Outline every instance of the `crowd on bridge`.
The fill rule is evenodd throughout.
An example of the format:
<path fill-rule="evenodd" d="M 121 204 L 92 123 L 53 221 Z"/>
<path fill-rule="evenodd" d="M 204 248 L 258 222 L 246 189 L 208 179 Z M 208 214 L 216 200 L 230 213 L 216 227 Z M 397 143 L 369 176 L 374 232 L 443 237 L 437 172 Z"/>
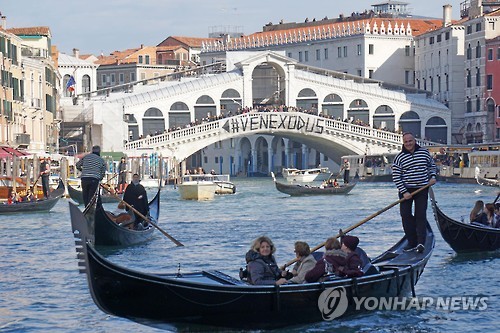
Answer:
<path fill-rule="evenodd" d="M 336 118 L 330 115 L 321 113 L 316 109 L 305 109 L 301 107 L 294 107 L 283 105 L 279 106 L 260 106 L 239 108 L 235 111 L 230 110 L 225 113 L 223 109 L 219 115 L 209 115 L 206 117 L 200 119 L 196 119 L 189 123 L 182 126 L 173 126 L 163 131 L 156 131 L 145 136 L 141 135 L 140 134 L 139 139 L 160 135 L 176 131 L 211 122 L 248 113 L 269 112 L 299 112 L 314 115 L 325 118 L 361 126 L 368 127 L 393 133 L 401 133 L 401 130 L 392 130 L 386 127 L 380 128 L 371 125 L 359 119 L 352 118 L 343 120 L 339 117 Z"/>

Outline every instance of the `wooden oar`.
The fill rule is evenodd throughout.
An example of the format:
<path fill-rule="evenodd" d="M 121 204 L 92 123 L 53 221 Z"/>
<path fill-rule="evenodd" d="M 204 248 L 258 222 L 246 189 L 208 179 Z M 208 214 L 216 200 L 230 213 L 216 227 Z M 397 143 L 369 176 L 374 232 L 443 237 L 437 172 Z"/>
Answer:
<path fill-rule="evenodd" d="M 499 192 L 496 198 L 493 203 L 494 204 L 497 202 L 500 196 L 500 192 Z"/>
<path fill-rule="evenodd" d="M 382 209 L 372 214 L 356 224 L 352 225 L 345 229 L 342 229 L 343 234 L 338 234 L 333 237 L 337 238 L 344 235 L 360 226 L 365 223 L 384 212 L 388 210 L 396 205 L 401 203 L 407 199 L 402 198 L 394 202 Z M 412 196 L 431 186 L 431 184 L 428 184 L 420 188 L 412 193 L 411 192 Z M 311 249 L 311 253 L 316 251 L 324 246 L 326 242 L 324 242 Z M 283 267 L 287 267 L 291 265 L 297 261 L 297 258 L 296 258 L 286 263 Z"/>
<path fill-rule="evenodd" d="M 172 241 L 178 246 L 184 246 L 183 244 L 170 235 L 156 224 L 157 223 L 154 223 L 149 219 L 138 211 L 132 206 L 123 200 L 115 194 L 111 193 L 111 191 L 110 191 L 101 184 L 100 185 L 101 187 L 108 192 L 122 203 L 125 205 L 144 220 L 152 225 L 168 238 Z"/>

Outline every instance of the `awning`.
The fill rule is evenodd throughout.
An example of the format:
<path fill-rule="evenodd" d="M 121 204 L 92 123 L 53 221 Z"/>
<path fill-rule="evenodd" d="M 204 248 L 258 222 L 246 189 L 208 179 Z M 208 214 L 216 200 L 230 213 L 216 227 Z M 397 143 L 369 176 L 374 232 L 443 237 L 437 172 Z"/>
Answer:
<path fill-rule="evenodd" d="M 0 147 L 0 158 L 8 158 L 14 156 L 21 157 L 26 156 L 30 155 L 29 154 L 7 146 L 2 146 L 4 147 Z"/>

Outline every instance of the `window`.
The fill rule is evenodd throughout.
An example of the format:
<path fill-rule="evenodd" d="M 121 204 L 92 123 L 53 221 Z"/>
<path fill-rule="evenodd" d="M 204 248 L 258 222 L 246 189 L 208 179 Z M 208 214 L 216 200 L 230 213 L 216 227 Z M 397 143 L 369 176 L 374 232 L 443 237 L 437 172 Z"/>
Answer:
<path fill-rule="evenodd" d="M 434 44 L 434 36 L 433 36 L 429 38 L 429 43 L 430 45 Z"/>
<path fill-rule="evenodd" d="M 471 74 L 470 69 L 467 69 L 466 80 L 466 87 L 469 88 L 471 87 Z"/>
<path fill-rule="evenodd" d="M 115 75 L 113 72 L 111 75 L 111 83 L 114 84 L 115 82 Z"/>
<path fill-rule="evenodd" d="M 338 57 L 339 59 L 342 55 L 342 48 L 340 47 L 338 47 Z"/>
<path fill-rule="evenodd" d="M 136 74 L 132 72 L 131 74 L 130 72 L 130 81 L 132 82 L 136 80 L 135 75 Z"/>
<path fill-rule="evenodd" d="M 445 74 L 445 79 L 446 91 L 449 91 L 449 75 L 447 74 Z"/>
<path fill-rule="evenodd" d="M 445 40 L 449 40 L 450 38 L 450 32 L 446 32 L 445 35 Z"/>
<path fill-rule="evenodd" d="M 139 55 L 138 60 L 138 61 L 141 65 L 143 62 L 143 56 L 141 55 Z"/>
<path fill-rule="evenodd" d="M 482 31 L 481 30 L 482 26 L 481 27 L 481 23 L 476 23 L 476 32 Z"/>
<path fill-rule="evenodd" d="M 487 90 L 493 90 L 493 75 L 489 74 L 488 76 L 487 74 L 487 80 L 486 84 L 487 86 Z"/>
<path fill-rule="evenodd" d="M 101 77 L 101 83 L 102 85 L 106 85 L 107 80 L 107 76 L 106 74 L 102 74 Z"/>
<path fill-rule="evenodd" d="M 343 56 L 346 57 L 347 57 L 347 46 L 344 46 L 343 49 Z"/>
<path fill-rule="evenodd" d="M 150 57 L 151 56 L 147 55 L 145 57 L 145 64 L 150 64 Z"/>
<path fill-rule="evenodd" d="M 119 73 L 119 81 L 121 84 L 124 83 L 124 73 Z"/>
<path fill-rule="evenodd" d="M 292 52 L 288 52 L 288 57 L 291 58 L 292 58 Z"/>
<path fill-rule="evenodd" d="M 217 155 L 215 158 L 215 163 L 218 164 L 219 163 L 219 159 Z"/>
<path fill-rule="evenodd" d="M 407 45 L 405 47 L 405 56 L 410 56 L 411 54 L 410 47 L 411 46 Z"/>
<path fill-rule="evenodd" d="M 328 48 L 325 48 L 324 51 L 324 58 L 325 60 L 328 59 Z"/>
<path fill-rule="evenodd" d="M 476 58 L 480 58 L 481 56 L 481 46 L 479 40 L 476 47 Z"/>
<path fill-rule="evenodd" d="M 318 48 L 316 51 L 316 60 L 321 60 L 320 55 L 320 51 Z"/>
<path fill-rule="evenodd" d="M 472 45 L 468 44 L 467 51 L 467 60 L 473 59 L 472 58 L 472 51 L 471 46 Z"/>
<path fill-rule="evenodd" d="M 466 105 L 466 112 L 470 113 L 471 111 L 472 113 L 472 102 L 470 98 L 467 98 Z"/>
<path fill-rule="evenodd" d="M 304 51 L 304 58 L 305 62 L 308 62 L 309 61 L 308 56 L 308 51 Z"/>
<path fill-rule="evenodd" d="M 410 83 L 410 72 L 409 70 L 405 70 L 405 84 L 409 85 Z"/>
<path fill-rule="evenodd" d="M 495 31 L 495 22 L 493 21 L 489 22 L 488 22 L 490 26 L 490 29 L 488 30 Z"/>
<path fill-rule="evenodd" d="M 467 26 L 467 30 L 466 34 L 471 34 L 472 32 L 472 25 L 468 25 L 470 26 Z"/>
<path fill-rule="evenodd" d="M 373 70 L 369 70 L 369 77 L 370 79 L 374 77 L 373 76 L 374 71 Z"/>
<path fill-rule="evenodd" d="M 488 61 L 492 61 L 493 59 L 493 49 L 489 48 L 488 50 L 487 59 Z"/>
<path fill-rule="evenodd" d="M 481 79 L 480 68 L 476 68 L 476 86 L 481 86 Z"/>
<path fill-rule="evenodd" d="M 299 62 L 302 62 L 303 60 L 302 51 L 299 51 Z"/>
<path fill-rule="evenodd" d="M 440 34 L 435 37 L 437 37 L 437 41 L 438 43 L 441 42 L 442 38 L 442 35 Z"/>
<path fill-rule="evenodd" d="M 361 44 L 357 44 L 357 54 L 359 57 L 362 53 L 362 46 Z"/>
<path fill-rule="evenodd" d="M 360 69 L 357 70 L 357 75 L 361 77 L 362 75 L 362 70 Z"/>
<path fill-rule="evenodd" d="M 439 75 L 437 78 L 438 80 L 438 84 L 437 82 L 438 87 L 438 91 L 440 94 L 441 90 L 441 78 Z"/>
<path fill-rule="evenodd" d="M 429 77 L 430 85 L 430 91 L 433 92 L 434 90 L 434 81 L 432 77 Z"/>
<path fill-rule="evenodd" d="M 369 54 L 373 55 L 374 53 L 374 44 L 369 44 Z"/>
<path fill-rule="evenodd" d="M 480 98 L 477 98 L 476 101 L 476 112 L 480 112 L 481 110 L 480 102 Z"/>
<path fill-rule="evenodd" d="M 204 156 L 204 163 L 207 164 L 208 162 L 208 156 Z"/>

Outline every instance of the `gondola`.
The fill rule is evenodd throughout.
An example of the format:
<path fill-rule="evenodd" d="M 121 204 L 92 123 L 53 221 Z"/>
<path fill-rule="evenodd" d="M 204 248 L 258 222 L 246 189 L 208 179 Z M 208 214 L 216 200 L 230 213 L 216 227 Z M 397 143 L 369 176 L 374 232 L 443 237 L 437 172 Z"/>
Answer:
<path fill-rule="evenodd" d="M 21 202 L 17 203 L 9 204 L 0 204 L 0 214 L 34 212 L 49 211 L 56 205 L 59 200 L 64 194 L 65 189 L 62 181 L 60 180 L 57 188 L 51 192 L 49 198 L 32 201 Z"/>
<path fill-rule="evenodd" d="M 151 239 L 155 228 L 150 224 L 143 230 L 136 230 L 121 226 L 117 220 L 118 216 L 106 211 L 102 205 L 102 201 L 99 198 L 99 194 L 97 193 L 84 211 L 84 215 L 90 226 L 90 230 L 93 230 L 94 244 L 97 246 L 112 246 L 121 247 L 139 244 Z M 152 222 L 156 224 L 159 218 L 160 204 L 160 189 L 149 203 L 149 211 Z M 129 213 L 123 213 L 123 215 L 129 216 Z"/>
<path fill-rule="evenodd" d="M 187 273 L 163 274 L 142 273 L 112 263 L 99 254 L 92 245 L 88 237 L 87 223 L 78 222 L 85 219 L 77 208 L 70 206 L 72 225 L 78 255 L 80 272 L 86 274 L 90 293 L 96 305 L 105 313 L 130 319 L 140 323 L 179 325 L 186 330 L 185 324 L 211 325 L 204 330 L 213 329 L 213 326 L 232 329 L 268 329 L 324 321 L 322 314 L 335 312 L 338 317 L 350 315 L 358 312 L 355 308 L 354 297 L 392 297 L 415 296 L 415 287 L 432 253 L 434 246 L 434 235 L 429 225 L 424 253 L 402 251 L 408 243 L 405 237 L 372 261 L 371 272 L 359 278 L 335 278 L 327 281 L 302 284 L 286 284 L 279 286 L 254 286 L 216 270 Z M 333 293 L 341 294 L 341 301 L 329 298 Z M 322 312 L 326 303 L 329 307 L 328 311 Z M 318 300 L 328 300 L 319 306 Z"/>
<path fill-rule="evenodd" d="M 498 179 L 494 179 L 483 177 L 481 176 L 481 172 L 478 166 L 475 169 L 475 178 L 477 182 L 479 185 L 496 187 L 500 187 L 500 182 Z"/>
<path fill-rule="evenodd" d="M 71 199 L 72 199 L 77 202 L 77 203 L 82 204 L 84 203 L 83 199 L 82 190 L 74 187 L 68 184 L 68 193 Z M 107 193 L 101 193 L 101 199 L 102 203 L 106 203 L 119 202 L 119 198 L 118 200 L 117 197 Z"/>
<path fill-rule="evenodd" d="M 479 224 L 475 224 L 460 222 L 452 219 L 443 213 L 437 204 L 434 193 L 431 188 L 429 194 L 435 218 L 440 232 L 443 238 L 455 252 L 468 252 L 491 251 L 500 249 L 500 229 L 483 226 Z"/>
<path fill-rule="evenodd" d="M 272 174 L 273 180 L 275 184 L 276 189 L 281 192 L 287 194 L 291 196 L 298 196 L 321 195 L 344 195 L 349 193 L 353 189 L 356 184 L 356 181 L 337 187 L 328 187 L 314 186 L 298 184 L 286 184 L 278 182 L 275 177 L 273 172 Z"/>

